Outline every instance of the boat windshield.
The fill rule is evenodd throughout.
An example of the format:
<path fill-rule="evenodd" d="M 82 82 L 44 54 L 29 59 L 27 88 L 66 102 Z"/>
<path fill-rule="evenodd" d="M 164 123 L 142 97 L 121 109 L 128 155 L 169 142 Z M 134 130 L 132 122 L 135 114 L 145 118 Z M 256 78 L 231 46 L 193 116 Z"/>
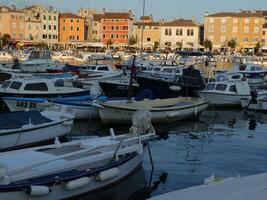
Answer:
<path fill-rule="evenodd" d="M 2 88 L 8 88 L 8 86 L 9 86 L 11 82 L 9 81 L 4 81 L 2 85 Z"/>
<path fill-rule="evenodd" d="M 11 89 L 17 89 L 17 90 L 21 87 L 22 83 L 21 82 L 13 81 L 10 86 Z"/>
<path fill-rule="evenodd" d="M 215 86 L 215 84 L 213 82 L 212 84 L 208 84 L 206 88 L 206 90 L 213 90 Z"/>
<path fill-rule="evenodd" d="M 225 91 L 227 87 L 227 85 L 225 84 L 217 84 L 215 89 L 221 91 Z"/>
<path fill-rule="evenodd" d="M 236 92 L 236 86 L 235 85 L 231 85 L 229 88 L 229 91 L 232 92 Z"/>

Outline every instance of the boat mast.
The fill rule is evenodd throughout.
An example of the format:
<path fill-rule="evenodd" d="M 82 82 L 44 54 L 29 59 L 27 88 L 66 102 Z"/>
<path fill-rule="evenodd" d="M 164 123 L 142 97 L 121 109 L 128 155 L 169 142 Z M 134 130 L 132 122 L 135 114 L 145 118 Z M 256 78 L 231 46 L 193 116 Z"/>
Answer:
<path fill-rule="evenodd" d="M 133 59 L 131 68 L 130 79 L 128 91 L 128 102 L 131 102 L 131 99 L 133 95 L 133 85 L 132 87 L 133 83 L 133 80 L 136 74 L 136 70 L 135 63 L 136 55 L 133 55 Z"/>

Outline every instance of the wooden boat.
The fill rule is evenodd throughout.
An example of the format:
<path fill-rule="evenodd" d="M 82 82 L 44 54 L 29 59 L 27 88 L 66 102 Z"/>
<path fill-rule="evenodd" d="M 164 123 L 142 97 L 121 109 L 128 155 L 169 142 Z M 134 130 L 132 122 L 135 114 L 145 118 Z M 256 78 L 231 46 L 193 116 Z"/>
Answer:
<path fill-rule="evenodd" d="M 51 145 L 8 152 L 0 154 L 0 172 L 0 199 L 6 200 L 7 199 L 67 199 L 71 198 L 76 199 L 83 195 L 97 191 L 123 180 L 141 166 L 144 152 L 144 144 L 155 137 L 155 132 L 151 124 L 147 123 L 138 132 L 135 128 L 131 128 L 131 133 L 116 136 L 111 128 L 111 136 L 104 137 L 65 143 L 61 143 L 55 140 L 55 144 Z M 133 120 L 134 124 L 140 126 L 142 122 L 152 116 L 144 114 L 142 117 L 136 117 L 137 121 Z"/>
<path fill-rule="evenodd" d="M 53 139 L 57 137 L 63 136 L 70 133 L 73 121 L 73 116 L 67 112 L 61 111 L 45 111 L 41 112 L 37 111 L 30 111 L 28 112 L 22 112 L 4 113 L 0 114 L 1 118 L 0 125 L 0 149 L 1 151 L 9 149 L 21 148 Z"/>
<path fill-rule="evenodd" d="M 132 116 L 134 112 L 140 109 L 148 109 L 152 114 L 152 122 L 157 123 L 163 123 L 167 122 L 180 120 L 196 115 L 208 107 L 208 104 L 204 101 L 198 98 L 188 97 L 179 97 L 175 98 L 164 99 L 148 100 L 128 102 L 126 100 L 124 103 L 120 102 L 99 102 L 94 104 L 98 109 L 101 120 L 104 123 L 116 123 L 121 124 L 130 123 Z"/>

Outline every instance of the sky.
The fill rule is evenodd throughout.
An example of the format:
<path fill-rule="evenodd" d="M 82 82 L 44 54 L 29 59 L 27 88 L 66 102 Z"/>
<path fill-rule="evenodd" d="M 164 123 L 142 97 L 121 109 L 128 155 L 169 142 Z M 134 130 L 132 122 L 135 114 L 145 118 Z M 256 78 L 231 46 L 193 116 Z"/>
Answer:
<path fill-rule="evenodd" d="M 203 17 L 206 12 L 212 13 L 216 12 L 225 11 L 237 11 L 241 9 L 246 10 L 256 9 L 267 10 L 267 0 L 145 0 L 145 15 L 149 15 L 152 14 L 155 20 L 161 19 L 170 20 L 174 18 L 185 18 L 190 19 L 195 18 L 199 22 L 203 22 Z M 94 8 L 102 10 L 104 7 L 108 11 L 124 11 L 133 10 L 137 20 L 141 15 L 142 17 L 143 0 L 0 0 L 0 4 L 11 5 L 15 5 L 18 7 L 22 7 L 26 5 L 33 4 L 41 4 L 45 6 L 53 6 L 61 11 L 70 11 L 75 13 L 81 7 L 85 8 L 87 7 Z"/>

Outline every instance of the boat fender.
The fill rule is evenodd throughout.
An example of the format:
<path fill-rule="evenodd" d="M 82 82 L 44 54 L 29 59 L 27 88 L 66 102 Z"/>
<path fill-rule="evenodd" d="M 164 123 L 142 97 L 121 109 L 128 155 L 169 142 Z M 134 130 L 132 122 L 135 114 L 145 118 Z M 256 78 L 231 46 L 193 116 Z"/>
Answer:
<path fill-rule="evenodd" d="M 69 190 L 74 190 L 82 187 L 87 185 L 91 182 L 91 178 L 89 177 L 81 177 L 83 178 L 76 179 L 68 182 L 65 186 L 66 189 Z"/>
<path fill-rule="evenodd" d="M 72 126 L 73 122 L 72 120 L 68 120 L 70 121 L 66 121 L 62 123 L 64 126 Z"/>
<path fill-rule="evenodd" d="M 98 181 L 104 181 L 117 177 L 119 174 L 119 169 L 117 168 L 113 168 L 100 172 L 96 178 Z"/>
<path fill-rule="evenodd" d="M 175 91 L 180 91 L 181 89 L 181 87 L 179 86 L 173 85 L 169 87 L 170 90 Z"/>
<path fill-rule="evenodd" d="M 42 196 L 49 195 L 47 194 L 51 191 L 49 187 L 45 186 L 31 186 L 26 189 L 26 193 L 31 196 Z"/>

